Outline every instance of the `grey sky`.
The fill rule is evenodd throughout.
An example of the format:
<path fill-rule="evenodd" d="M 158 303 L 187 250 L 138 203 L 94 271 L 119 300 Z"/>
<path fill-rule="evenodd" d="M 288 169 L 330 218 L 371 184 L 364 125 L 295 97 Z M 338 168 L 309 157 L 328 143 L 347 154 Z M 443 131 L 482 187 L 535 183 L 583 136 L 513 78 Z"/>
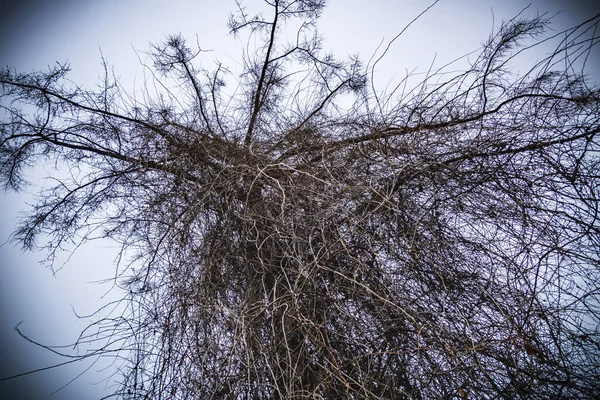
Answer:
<path fill-rule="evenodd" d="M 100 50 L 127 89 L 144 81 L 144 70 L 134 50 L 147 51 L 149 42 L 159 42 L 167 34 L 180 32 L 193 44 L 197 38 L 202 49 L 212 50 L 201 59 L 208 68 L 217 59 L 233 68 L 243 44 L 227 35 L 226 21 L 229 12 L 235 5 L 234 0 L 218 1 L 100 0 L 96 1 L 57 0 L 51 1 L 5 1 L 0 3 L 0 64 L 12 66 L 21 71 L 44 69 L 50 64 L 68 61 L 73 69 L 69 79 L 91 87 L 101 77 Z M 21 253 L 19 249 L 9 244 L 0 247 L 0 377 L 43 367 L 62 361 L 27 343 L 12 329 L 21 321 L 23 332 L 47 344 L 69 344 L 86 324 L 72 313 L 71 304 L 78 312 L 88 313 L 119 293 L 106 293 L 111 286 L 86 283 L 111 276 L 114 251 L 96 242 L 81 249 L 55 276 L 38 264 L 41 255 Z M 401 78 L 407 70 L 426 70 L 436 54 L 437 67 L 476 48 L 488 37 L 493 25 L 513 16 L 530 2 L 515 0 L 442 0 L 413 26 L 393 45 L 384 61 L 378 65 L 378 88 L 384 88 L 388 81 Z M 325 36 L 325 48 L 340 56 L 359 53 L 366 63 L 384 37 L 384 45 L 431 2 L 420 0 L 331 0 L 319 24 L 319 32 Z M 98 372 L 103 364 L 99 363 L 65 389 L 50 397 L 52 393 L 90 366 L 90 362 L 81 362 L 70 366 L 0 383 L 0 398 L 7 398 L 10 390 L 14 399 L 75 399 L 100 397 L 111 392 L 102 390 L 106 382 L 92 385 L 108 375 L 107 371 Z M 533 0 L 527 14 L 563 12 L 556 18 L 555 30 L 562 29 L 590 17 L 597 12 L 593 0 Z M 0 242 L 5 242 L 14 226 L 17 212 L 26 208 L 31 195 L 2 194 L 0 198 Z M 32 179 L 43 183 L 42 177 L 53 172 L 49 169 L 37 169 Z M 257 0 L 247 2 L 250 10 Z M 600 60 L 593 60 L 596 69 Z M 26 192 L 37 193 L 33 187 Z"/>

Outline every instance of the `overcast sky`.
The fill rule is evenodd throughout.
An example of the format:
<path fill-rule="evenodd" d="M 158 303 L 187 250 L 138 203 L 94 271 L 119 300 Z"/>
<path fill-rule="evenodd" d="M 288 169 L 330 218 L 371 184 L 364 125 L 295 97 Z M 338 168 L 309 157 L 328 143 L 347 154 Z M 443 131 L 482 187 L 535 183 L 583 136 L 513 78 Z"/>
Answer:
<path fill-rule="evenodd" d="M 100 49 L 127 89 L 132 88 L 145 78 L 135 50 L 146 51 L 149 43 L 159 41 L 169 34 L 180 32 L 193 43 L 198 39 L 201 48 L 211 50 L 201 61 L 210 68 L 216 58 L 233 68 L 243 44 L 227 35 L 226 20 L 235 5 L 234 0 L 169 0 L 102 0 L 0 1 L 0 64 L 12 66 L 21 71 L 43 69 L 57 62 L 69 62 L 73 71 L 68 77 L 75 82 L 91 86 L 101 78 Z M 12 243 L 0 247 L 0 378 L 63 361 L 21 339 L 13 329 L 22 320 L 20 328 L 33 339 L 52 345 L 69 344 L 86 324 L 73 314 L 71 305 L 81 314 L 89 313 L 110 299 L 119 296 L 107 286 L 89 282 L 111 277 L 114 252 L 105 244 L 94 244 L 79 250 L 56 276 L 39 264 L 40 254 L 23 254 Z M 506 0 L 442 0 L 397 41 L 378 68 L 379 78 L 376 83 L 384 87 L 388 81 L 403 76 L 406 70 L 427 70 L 435 55 L 438 67 L 461 55 L 477 49 L 488 36 L 493 26 L 517 14 L 530 1 Z M 325 48 L 340 56 L 359 53 L 366 62 L 382 40 L 390 40 L 409 22 L 431 3 L 424 0 L 331 0 L 319 24 L 319 31 L 325 38 Z M 107 362 L 101 360 L 96 364 L 83 362 L 0 383 L 0 399 L 92 399 L 111 394 L 105 379 L 114 369 L 99 371 Z M 598 13 L 593 0 L 532 0 L 527 14 L 563 12 L 556 17 L 555 29 L 564 29 Z M 0 194 L 0 244 L 7 240 L 15 224 L 18 212 L 25 209 L 36 188 L 29 188 L 25 194 Z M 38 169 L 32 179 L 40 183 L 51 170 Z M 64 389 L 51 396 L 49 395 L 92 366 L 89 370 Z"/>

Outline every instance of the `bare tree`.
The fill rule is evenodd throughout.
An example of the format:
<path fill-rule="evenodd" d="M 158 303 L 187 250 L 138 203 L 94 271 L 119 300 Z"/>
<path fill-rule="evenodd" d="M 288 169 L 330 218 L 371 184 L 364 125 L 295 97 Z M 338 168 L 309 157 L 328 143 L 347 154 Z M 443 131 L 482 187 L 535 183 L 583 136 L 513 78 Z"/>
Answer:
<path fill-rule="evenodd" d="M 77 344 L 96 344 L 96 350 L 83 356 L 102 355 L 118 359 L 123 383 L 113 396 L 131 399 L 161 398 L 268 399 L 600 398 L 600 270 L 599 177 L 600 91 L 586 75 L 586 59 L 597 49 L 600 15 L 553 36 L 546 35 L 547 19 L 516 17 L 494 31 L 468 69 L 454 74 L 445 69 L 430 70 L 417 85 L 408 85 L 416 76 L 407 75 L 395 89 L 384 94 L 372 85 L 376 61 L 363 65 L 358 58 L 342 60 L 323 52 L 314 28 L 325 0 L 265 0 L 265 12 L 252 17 L 241 4 L 228 22 L 233 35 L 253 35 L 261 46 L 244 51 L 244 72 L 237 78 L 222 64 L 210 71 L 197 66 L 202 52 L 191 50 L 181 36 L 172 36 L 152 48 L 155 92 L 136 97 L 122 89 L 105 65 L 105 84 L 91 91 L 69 83 L 65 64 L 43 72 L 21 74 L 9 68 L 1 70 L 2 108 L 0 171 L 5 188 L 20 191 L 27 168 L 46 161 L 64 166 L 69 173 L 45 191 L 13 237 L 27 249 L 47 248 L 50 264 L 55 250 L 99 237 L 120 242 L 124 261 L 116 265 L 115 282 L 125 293 L 117 313 L 93 320 Z M 515 72 L 514 58 L 554 38 L 557 48 L 523 73 Z M 292 41 L 286 41 L 285 29 L 297 29 Z"/>

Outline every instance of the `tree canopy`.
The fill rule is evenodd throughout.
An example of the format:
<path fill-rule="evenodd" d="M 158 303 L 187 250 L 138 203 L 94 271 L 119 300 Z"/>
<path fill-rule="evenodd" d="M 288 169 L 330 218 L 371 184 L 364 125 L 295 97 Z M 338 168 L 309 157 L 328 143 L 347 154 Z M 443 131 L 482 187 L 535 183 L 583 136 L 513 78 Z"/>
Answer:
<path fill-rule="evenodd" d="M 40 192 L 39 200 L 12 236 L 27 250 L 46 249 L 50 266 L 57 250 L 102 237 L 120 243 L 122 258 L 115 264 L 115 284 L 124 290 L 121 301 L 105 306 L 119 311 L 93 320 L 75 345 L 95 345 L 84 357 L 103 355 L 118 360 L 121 385 L 113 396 L 126 399 L 269 399 L 600 398 L 600 231 L 598 198 L 600 187 L 600 90 L 588 74 L 587 59 L 598 50 L 600 14 L 564 32 L 548 33 L 549 18 L 518 16 L 501 24 L 463 70 L 431 69 L 421 76 L 408 74 L 385 93 L 373 85 L 377 62 L 390 53 L 389 48 L 365 64 L 358 56 L 344 59 L 325 53 L 315 28 L 325 0 L 266 0 L 255 15 L 240 4 L 228 22 L 232 35 L 249 35 L 257 45 L 243 50 L 243 73 L 235 77 L 223 63 L 207 70 L 198 64 L 204 53 L 176 34 L 151 48 L 153 74 L 140 93 L 127 92 L 104 62 L 105 82 L 92 90 L 69 82 L 67 64 L 25 74 L 8 67 L 0 70 L 0 180 L 6 190 L 23 190 L 28 168 L 49 162 L 66 171 Z M 515 66 L 519 56 L 546 43 L 555 43 L 554 51 L 524 68 Z"/>

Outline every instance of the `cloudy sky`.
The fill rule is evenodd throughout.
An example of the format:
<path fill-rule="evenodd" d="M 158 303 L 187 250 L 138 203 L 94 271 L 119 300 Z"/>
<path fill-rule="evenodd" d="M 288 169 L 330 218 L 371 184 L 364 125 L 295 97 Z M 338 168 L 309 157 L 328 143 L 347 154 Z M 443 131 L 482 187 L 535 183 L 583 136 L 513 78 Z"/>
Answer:
<path fill-rule="evenodd" d="M 124 87 L 132 89 L 144 81 L 144 69 L 140 64 L 150 43 L 159 41 L 169 34 L 180 32 L 193 43 L 197 40 L 203 49 L 210 50 L 201 61 L 210 68 L 217 59 L 235 69 L 242 43 L 227 35 L 226 20 L 236 3 L 232 0 L 169 0 L 90 0 L 0 1 L 0 64 L 24 71 L 43 69 L 57 62 L 68 62 L 73 70 L 69 77 L 74 82 L 91 86 L 102 78 L 101 53 L 114 69 Z M 0 378 L 53 365 L 64 360 L 21 339 L 13 328 L 22 321 L 19 329 L 31 338 L 49 345 L 70 344 L 87 324 L 73 313 L 86 314 L 119 295 L 109 287 L 94 282 L 111 277 L 114 251 L 108 243 L 97 243 L 82 248 L 56 274 L 40 265 L 41 254 L 24 254 L 10 242 L 0 247 Z M 517 0 L 442 0 L 394 43 L 384 61 L 378 67 L 378 84 L 382 89 L 388 82 L 402 77 L 407 70 L 427 70 L 433 59 L 440 66 L 463 54 L 476 50 L 488 36 L 493 27 L 521 11 L 530 2 Z M 388 41 L 431 3 L 424 0 L 330 0 L 319 24 L 319 31 L 325 38 L 325 48 L 340 56 L 359 53 L 366 62 L 382 40 Z M 0 383 L 0 398 L 25 399 L 93 399 L 110 394 L 112 381 L 108 378 L 114 370 L 108 360 L 88 360 Z M 560 30 L 595 15 L 594 0 L 532 0 L 526 14 L 557 14 L 554 29 Z M 0 193 L 0 244 L 7 241 L 20 211 L 25 210 L 37 190 L 33 186 L 20 194 Z M 45 176 L 53 174 L 50 169 L 40 168 L 31 175 L 32 181 L 43 184 Z M 66 388 L 50 395 L 74 379 Z"/>

